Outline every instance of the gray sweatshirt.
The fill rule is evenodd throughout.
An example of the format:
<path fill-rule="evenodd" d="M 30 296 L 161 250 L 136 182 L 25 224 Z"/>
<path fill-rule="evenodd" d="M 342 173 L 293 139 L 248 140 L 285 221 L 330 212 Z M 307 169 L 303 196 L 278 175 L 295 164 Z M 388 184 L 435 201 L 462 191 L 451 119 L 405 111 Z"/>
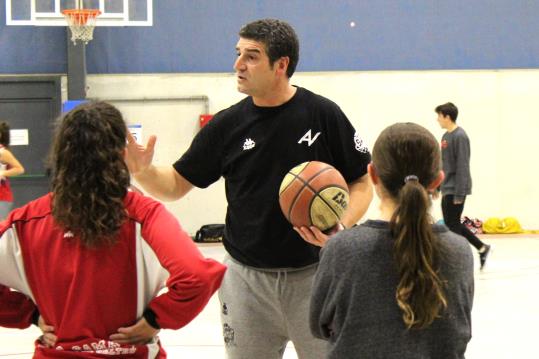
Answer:
<path fill-rule="evenodd" d="M 445 178 L 441 186 L 442 195 L 453 195 L 456 200 L 464 200 L 467 194 L 471 194 L 472 182 L 470 171 L 470 144 L 469 139 L 466 133 L 461 127 L 457 127 L 454 131 L 445 133 L 442 138 L 441 147 L 443 167 Z"/>
<path fill-rule="evenodd" d="M 448 282 L 445 291 L 448 307 L 428 328 L 421 330 L 407 330 L 402 319 L 402 314 L 395 299 L 398 277 L 393 258 L 393 243 L 388 222 L 371 220 L 361 225 L 339 233 L 330 239 L 321 252 L 321 259 L 314 283 L 310 311 L 310 328 L 316 337 L 328 340 L 328 358 L 337 359 L 428 359 L 441 359 L 464 358 L 466 347 L 471 337 L 471 312 L 474 292 L 473 259 L 469 244 L 464 238 L 451 232 L 444 225 L 434 225 L 434 230 L 438 237 L 444 253 L 439 273 Z"/>

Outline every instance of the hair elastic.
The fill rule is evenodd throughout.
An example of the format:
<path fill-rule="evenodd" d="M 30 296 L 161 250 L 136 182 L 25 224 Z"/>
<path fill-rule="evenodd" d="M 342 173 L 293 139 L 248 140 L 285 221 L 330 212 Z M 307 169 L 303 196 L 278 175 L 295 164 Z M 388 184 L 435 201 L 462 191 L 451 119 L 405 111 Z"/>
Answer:
<path fill-rule="evenodd" d="M 404 178 L 404 183 L 406 183 L 411 180 L 415 181 L 419 181 L 418 177 L 415 175 L 409 175 Z"/>

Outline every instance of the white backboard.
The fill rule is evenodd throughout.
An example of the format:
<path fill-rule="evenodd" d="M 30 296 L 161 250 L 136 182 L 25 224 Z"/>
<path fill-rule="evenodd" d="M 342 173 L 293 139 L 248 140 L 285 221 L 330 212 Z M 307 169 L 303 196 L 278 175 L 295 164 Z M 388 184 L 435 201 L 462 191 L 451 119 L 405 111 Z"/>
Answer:
<path fill-rule="evenodd" d="M 84 8 L 89 9 L 99 9 L 102 14 L 98 17 L 97 26 L 152 26 L 153 10 L 153 0 L 39 0 L 6 0 L 6 25 L 39 26 L 68 26 L 61 10 L 77 8 L 77 3 L 82 3 Z"/>

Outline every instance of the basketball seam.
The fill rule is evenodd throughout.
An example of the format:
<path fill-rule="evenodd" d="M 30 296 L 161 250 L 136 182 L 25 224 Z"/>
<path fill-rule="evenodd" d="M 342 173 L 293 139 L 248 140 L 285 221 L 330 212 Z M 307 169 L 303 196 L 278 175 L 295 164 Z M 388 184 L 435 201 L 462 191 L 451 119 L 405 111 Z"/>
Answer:
<path fill-rule="evenodd" d="M 279 195 L 283 194 L 291 185 L 292 185 L 293 181 L 292 179 L 283 189 L 279 191 Z M 293 173 L 289 172 L 287 172 L 287 176 L 289 174 L 291 174 L 295 176 Z"/>
<path fill-rule="evenodd" d="M 346 192 L 347 192 L 346 189 L 340 186 L 334 185 L 330 185 L 332 186 L 326 186 L 321 188 L 319 191 L 315 192 L 315 197 L 314 195 L 309 204 L 309 209 L 317 196 L 318 197 L 330 208 L 330 209 L 335 215 L 338 219 L 339 217 L 338 213 L 334 210 L 333 206 L 322 197 L 318 194 L 321 192 L 325 189 L 332 187 L 334 188 L 338 188 Z M 309 210 L 309 216 L 311 223 L 313 223 L 313 219 L 311 215 L 311 213 Z"/>
<path fill-rule="evenodd" d="M 290 183 L 297 179 L 305 185 L 297 192 L 293 199 L 288 211 L 287 218 L 291 222 L 291 214 L 294 207 L 300 195 L 305 187 L 309 188 L 315 195 L 313 199 L 318 195 L 316 190 L 311 186 L 309 184 L 312 180 L 325 171 L 333 169 L 333 167 L 329 165 L 321 170 L 312 175 L 308 180 L 304 180 L 298 176 L 309 166 L 307 164 L 298 174 L 292 173 L 290 170 L 288 173 L 293 175 L 294 179 Z M 312 219 L 309 210 L 309 217 L 312 226 Z M 312 203 L 312 199 L 308 206 L 310 207 Z M 284 189 L 283 192 L 284 194 Z"/>

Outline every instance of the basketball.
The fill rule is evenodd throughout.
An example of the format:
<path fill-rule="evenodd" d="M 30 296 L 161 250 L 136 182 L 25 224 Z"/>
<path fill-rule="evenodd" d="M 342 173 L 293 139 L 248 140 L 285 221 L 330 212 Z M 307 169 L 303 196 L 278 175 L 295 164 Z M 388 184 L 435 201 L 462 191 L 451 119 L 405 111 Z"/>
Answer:
<path fill-rule="evenodd" d="M 330 165 L 319 161 L 310 161 L 301 164 L 289 170 L 282 181 L 279 191 L 279 203 L 284 215 L 291 224 L 296 227 L 307 226 L 315 226 L 322 231 L 332 228 L 340 221 L 347 207 L 349 200 L 348 186 L 340 172 Z"/>

